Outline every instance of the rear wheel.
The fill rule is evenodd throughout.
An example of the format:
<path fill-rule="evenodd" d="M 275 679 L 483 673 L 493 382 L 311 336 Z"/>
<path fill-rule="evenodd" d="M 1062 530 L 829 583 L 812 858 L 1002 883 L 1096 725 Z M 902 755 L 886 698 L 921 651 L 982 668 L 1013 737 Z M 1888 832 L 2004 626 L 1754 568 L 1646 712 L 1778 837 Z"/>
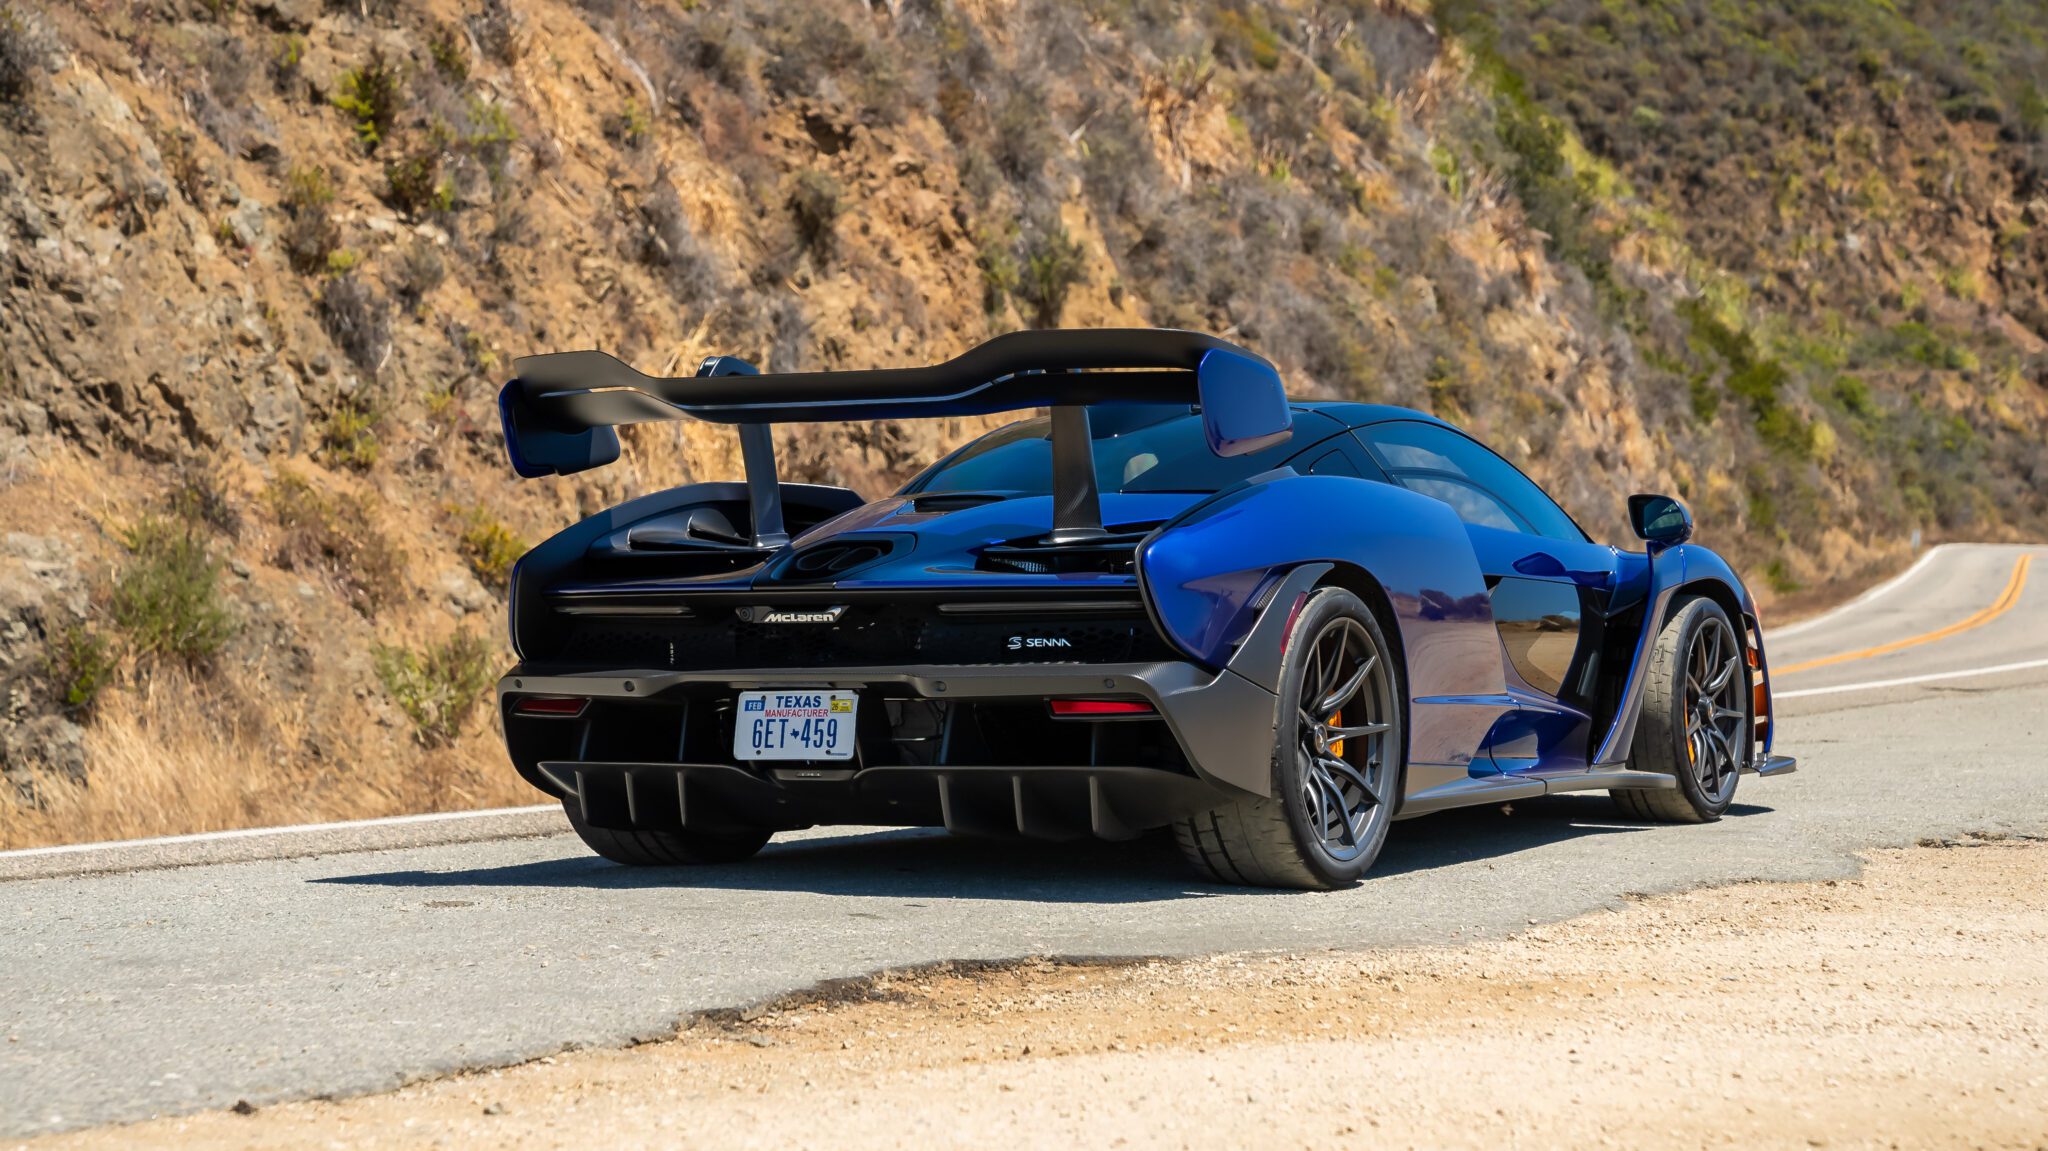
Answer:
<path fill-rule="evenodd" d="M 664 866 L 737 862 L 751 857 L 760 851 L 772 834 L 767 829 L 730 833 L 711 833 L 681 829 L 672 831 L 611 829 L 592 826 L 584 822 L 574 800 L 564 800 L 564 810 L 573 829 L 592 851 L 607 859 L 629 866 Z"/>
<path fill-rule="evenodd" d="M 1349 591 L 1329 587 L 1315 593 L 1294 622 L 1282 670 L 1272 769 L 1274 798 L 1248 796 L 1175 823 L 1175 836 L 1187 860 L 1207 877 L 1221 882 L 1325 890 L 1353 884 L 1371 867 L 1383 845 L 1400 785 L 1404 740 L 1401 724 L 1399 672 L 1379 624 L 1365 604 Z"/>
<path fill-rule="evenodd" d="M 1716 821 L 1731 805 L 1740 772 L 1747 764 L 1751 746 L 1750 687 L 1742 646 L 1724 608 L 1704 597 L 1681 600 L 1653 647 L 1632 759 L 1636 769 L 1674 775 L 1679 787 L 1668 790 L 1618 790 L 1612 793 L 1623 813 L 1646 821 L 1696 823 Z"/>

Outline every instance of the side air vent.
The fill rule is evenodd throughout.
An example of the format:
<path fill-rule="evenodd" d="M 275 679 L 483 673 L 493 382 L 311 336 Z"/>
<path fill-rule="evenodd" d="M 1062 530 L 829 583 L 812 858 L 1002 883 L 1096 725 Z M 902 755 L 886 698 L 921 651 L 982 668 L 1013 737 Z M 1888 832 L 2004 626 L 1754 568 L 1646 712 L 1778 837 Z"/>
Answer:
<path fill-rule="evenodd" d="M 899 541 L 893 537 L 852 537 L 831 539 L 785 554 L 772 563 L 766 574 L 769 580 L 792 582 L 828 582 L 842 578 L 870 566 L 887 557 L 899 547 Z"/>
<path fill-rule="evenodd" d="M 941 514 L 1000 502 L 1008 497 L 1001 494 L 988 492 L 948 492 L 920 495 L 913 498 L 912 505 L 915 512 L 927 514 Z"/>
<path fill-rule="evenodd" d="M 796 555 L 790 565 L 790 570 L 797 574 L 814 578 L 835 576 L 873 562 L 886 554 L 886 548 L 876 544 L 825 544 L 810 548 Z"/>
<path fill-rule="evenodd" d="M 1050 543 L 1041 538 L 989 545 L 980 552 L 977 565 L 981 570 L 1035 574 L 1082 572 L 1126 574 L 1133 570 L 1135 548 L 1156 524 L 1123 525 L 1114 531 L 1092 540 L 1073 543 Z"/>

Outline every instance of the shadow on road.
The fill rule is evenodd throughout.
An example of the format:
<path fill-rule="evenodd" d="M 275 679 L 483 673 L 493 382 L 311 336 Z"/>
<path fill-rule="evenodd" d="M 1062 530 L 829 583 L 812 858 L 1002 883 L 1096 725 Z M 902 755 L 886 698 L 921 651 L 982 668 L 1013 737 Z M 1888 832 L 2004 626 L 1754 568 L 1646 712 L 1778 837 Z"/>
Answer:
<path fill-rule="evenodd" d="M 585 855 L 495 867 L 445 871 L 414 870 L 322 877 L 313 883 L 424 889 L 481 888 L 555 888 L 768 891 L 871 897 L 1019 900 L 1050 903 L 1125 904 L 1249 893 L 1276 896 L 1288 893 L 1201 883 L 1184 867 L 1167 834 L 1121 843 L 1090 841 L 1058 843 L 957 838 L 932 829 L 895 829 L 774 843 L 753 860 L 735 865 L 698 868 L 628 868 Z M 1650 826 L 1624 821 L 1604 795 L 1550 797 L 1511 805 L 1450 812 L 1397 824 L 1366 885 L 1376 880 L 1495 858 L 1570 839 L 1644 831 Z M 1728 815 L 1738 818 L 1771 809 L 1737 804 Z"/>

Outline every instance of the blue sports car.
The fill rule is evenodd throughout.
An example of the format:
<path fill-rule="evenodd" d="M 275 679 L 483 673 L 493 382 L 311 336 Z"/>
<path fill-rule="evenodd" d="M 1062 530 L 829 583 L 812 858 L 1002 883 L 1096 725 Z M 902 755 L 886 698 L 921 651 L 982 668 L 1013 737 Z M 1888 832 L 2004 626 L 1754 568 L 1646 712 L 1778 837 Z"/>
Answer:
<path fill-rule="evenodd" d="M 1174 330 L 1056 330 L 1008 334 L 933 367 L 766 375 L 734 357 L 710 358 L 692 378 L 651 378 L 597 351 L 526 357 L 499 397 L 511 465 L 523 476 L 575 473 L 618 457 L 617 424 L 689 417 L 737 426 L 747 482 L 693 484 L 637 498 L 576 524 L 527 553 L 512 576 L 511 635 L 520 662 L 498 685 L 507 748 L 520 775 L 555 798 L 593 851 L 627 865 L 706 863 L 748 858 L 775 832 L 821 824 L 921 825 L 980 835 L 1126 838 L 1169 826 L 1190 864 L 1214 881 L 1329 889 L 1361 878 L 1399 817 L 1560 792 L 1605 790 L 1639 820 L 1711 822 L 1728 809 L 1740 776 L 1794 770 L 1772 747 L 1769 675 L 1754 603 L 1730 565 L 1694 543 L 1686 509 L 1668 496 L 1633 496 L 1629 509 L 1645 554 L 1597 543 L 1517 468 L 1441 419 L 1395 406 L 1290 402 L 1269 362 L 1220 338 Z M 1047 409 L 961 446 L 887 498 L 777 479 L 770 424 L 961 415 Z"/>

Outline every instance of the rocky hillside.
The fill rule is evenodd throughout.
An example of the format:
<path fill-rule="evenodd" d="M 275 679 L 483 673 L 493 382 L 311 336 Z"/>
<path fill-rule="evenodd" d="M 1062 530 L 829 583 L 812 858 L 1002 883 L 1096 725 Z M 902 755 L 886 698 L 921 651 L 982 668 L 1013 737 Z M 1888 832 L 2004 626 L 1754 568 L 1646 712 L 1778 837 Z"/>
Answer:
<path fill-rule="evenodd" d="M 503 463 L 491 400 L 512 356 L 598 346 L 654 371 L 730 351 L 778 369 L 924 362 L 1018 326 L 1167 324 L 1225 333 L 1277 360 L 1297 394 L 1385 400 L 1433 409 L 1504 447 L 1593 530 L 1619 537 L 1626 492 L 1671 489 L 1693 503 L 1704 535 L 1748 565 L 1769 609 L 1900 562 L 1917 539 L 2039 534 L 2047 517 L 2048 101 L 2037 87 L 2046 19 L 2017 0 L 1780 5 L 1576 0 L 1196 0 L 672 0 L 0 0 L 0 773 L 0 845 L 523 801 L 477 699 L 502 663 L 500 597 L 511 558 L 555 527 L 623 496 L 736 469 L 735 447 L 715 429 L 635 428 L 620 464 L 578 480 L 516 482 Z M 878 494 L 976 426 L 957 421 L 783 430 L 788 470 Z"/>

